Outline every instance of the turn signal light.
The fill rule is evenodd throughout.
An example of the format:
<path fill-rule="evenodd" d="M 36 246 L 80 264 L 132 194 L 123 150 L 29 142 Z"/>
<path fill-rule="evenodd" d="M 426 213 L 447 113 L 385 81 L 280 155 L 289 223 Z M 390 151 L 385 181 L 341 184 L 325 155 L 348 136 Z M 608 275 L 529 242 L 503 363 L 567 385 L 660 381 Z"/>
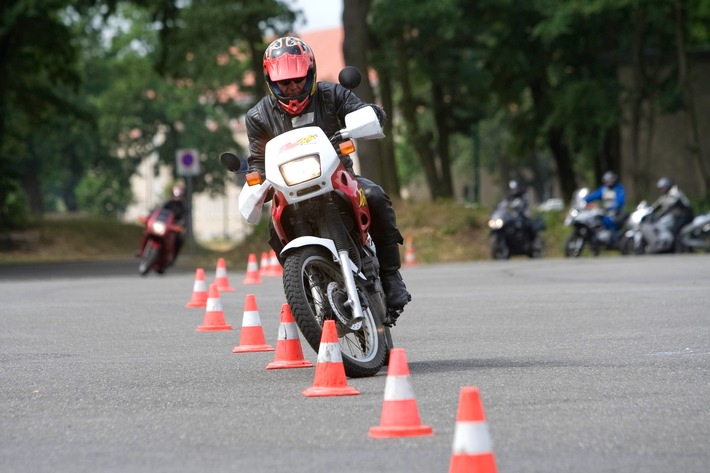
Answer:
<path fill-rule="evenodd" d="M 264 180 L 263 175 L 259 172 L 251 172 L 246 175 L 246 181 L 249 186 L 259 185 L 260 184 L 264 182 Z"/>
<path fill-rule="evenodd" d="M 355 152 L 355 147 L 354 143 L 350 140 L 345 141 L 339 144 L 339 149 L 343 156 L 346 156 Z"/>

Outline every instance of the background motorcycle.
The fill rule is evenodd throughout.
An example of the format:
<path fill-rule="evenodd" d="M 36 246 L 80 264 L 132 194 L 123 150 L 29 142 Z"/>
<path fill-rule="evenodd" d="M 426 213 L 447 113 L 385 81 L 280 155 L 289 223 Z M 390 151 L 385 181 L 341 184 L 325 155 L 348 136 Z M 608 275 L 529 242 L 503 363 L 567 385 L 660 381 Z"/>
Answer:
<path fill-rule="evenodd" d="M 643 237 L 641 229 L 642 224 L 652 217 L 652 208 L 645 199 L 638 204 L 636 208 L 629 216 L 626 222 L 625 230 L 618 244 L 620 252 L 624 255 L 637 254 L 644 254 L 646 247 L 646 241 Z"/>
<path fill-rule="evenodd" d="M 564 253 L 566 257 L 580 257 L 585 247 L 588 245 L 593 255 L 598 256 L 601 250 L 617 249 L 618 243 L 614 237 L 613 232 L 604 225 L 603 220 L 605 213 L 593 203 L 584 202 L 584 198 L 590 191 L 586 188 L 582 188 L 575 191 L 570 208 L 565 219 L 565 226 L 572 226 L 572 232 L 565 242 Z M 617 222 L 618 227 L 625 221 L 627 217 L 622 217 Z"/>
<path fill-rule="evenodd" d="M 379 275 L 379 265 L 374 246 L 368 232 L 370 221 L 366 198 L 355 180 L 342 165 L 338 153 L 350 154 L 355 148 L 350 138 L 371 139 L 384 137 L 377 115 L 370 106 L 346 115 L 345 120 L 346 127 L 329 139 L 320 128 L 314 126 L 297 128 L 277 136 L 267 143 L 265 154 L 265 176 L 250 172 L 239 197 L 240 213 L 250 224 L 258 224 L 266 200 L 272 195 L 271 210 L 274 229 L 284 245 L 279 257 L 283 262 L 283 281 L 286 298 L 301 332 L 314 350 L 319 351 L 323 322 L 330 319 L 335 321 L 346 375 L 353 377 L 373 376 L 385 365 L 392 343 L 387 318 L 389 314 Z M 344 68 L 339 77 L 341 83 L 350 90 L 360 82 L 360 72 L 353 68 Z M 239 168 L 240 161 L 233 153 L 223 153 L 221 159 L 226 168 L 236 172 Z M 339 152 L 333 146 L 338 144 Z"/>
<path fill-rule="evenodd" d="M 703 214 L 695 217 L 692 222 L 684 226 L 681 230 L 678 237 L 679 246 L 679 250 L 683 252 L 692 252 L 695 250 L 703 250 L 710 253 L 710 212 Z"/>
<path fill-rule="evenodd" d="M 539 217 L 532 219 L 527 223 L 528 218 L 518 210 L 512 207 L 509 201 L 503 199 L 489 216 L 488 224 L 490 231 L 489 237 L 492 259 L 508 259 L 512 255 L 525 255 L 538 258 L 544 256 L 545 247 L 544 240 L 540 237 L 539 232 L 544 229 L 544 221 Z M 526 228 L 529 224 L 530 228 Z"/>
<path fill-rule="evenodd" d="M 674 217 L 670 213 L 656 219 L 652 214 L 643 219 L 639 228 L 642 237 L 639 249 L 646 253 L 658 254 L 665 253 L 674 253 L 681 252 L 680 242 L 676 237 L 671 230 L 674 222 Z"/>
<path fill-rule="evenodd" d="M 164 273 L 167 268 L 172 262 L 172 258 L 176 242 L 177 234 L 183 231 L 183 227 L 174 223 L 174 212 L 157 206 L 148 217 L 142 217 L 138 220 L 145 223 L 145 229 L 140 246 L 141 250 L 138 256 L 141 260 L 139 267 L 139 274 L 145 276 L 151 269 L 160 274 Z"/>

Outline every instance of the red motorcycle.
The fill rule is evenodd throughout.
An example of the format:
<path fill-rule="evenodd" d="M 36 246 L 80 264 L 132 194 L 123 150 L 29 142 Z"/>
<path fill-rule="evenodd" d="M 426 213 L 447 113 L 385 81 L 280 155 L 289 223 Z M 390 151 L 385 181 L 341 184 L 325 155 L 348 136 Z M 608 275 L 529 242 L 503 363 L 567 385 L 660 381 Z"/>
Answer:
<path fill-rule="evenodd" d="M 240 213 L 250 224 L 258 224 L 264 207 L 270 205 L 274 229 L 284 245 L 282 252 L 284 292 L 298 326 L 312 348 L 319 352 L 323 325 L 326 320 L 334 320 L 346 375 L 353 377 L 373 376 L 386 364 L 392 343 L 388 321 L 392 316 L 389 312 L 379 275 L 379 265 L 375 247 L 369 234 L 370 216 L 365 195 L 355 179 L 343 166 L 338 154 L 350 154 L 356 149 L 352 139 L 376 139 L 384 136 L 377 115 L 371 107 L 365 107 L 345 116 L 346 127 L 329 138 L 321 128 L 314 126 L 299 127 L 275 137 L 266 144 L 265 175 L 250 173 L 239 197 Z M 239 171 L 241 164 L 240 159 L 232 153 L 223 153 L 221 159 L 224 166 L 231 171 Z M 341 82 L 350 90 L 355 80 L 341 73 Z M 358 71 L 354 78 L 360 80 Z"/>
<path fill-rule="evenodd" d="M 171 210 L 159 207 L 152 211 L 148 217 L 140 217 L 138 220 L 145 224 L 145 228 L 140 247 L 141 249 L 137 256 L 141 258 L 139 269 L 140 276 L 145 276 L 151 269 L 159 274 L 163 274 L 172 263 L 177 237 L 184 230 L 182 226 L 175 223 L 175 215 Z"/>

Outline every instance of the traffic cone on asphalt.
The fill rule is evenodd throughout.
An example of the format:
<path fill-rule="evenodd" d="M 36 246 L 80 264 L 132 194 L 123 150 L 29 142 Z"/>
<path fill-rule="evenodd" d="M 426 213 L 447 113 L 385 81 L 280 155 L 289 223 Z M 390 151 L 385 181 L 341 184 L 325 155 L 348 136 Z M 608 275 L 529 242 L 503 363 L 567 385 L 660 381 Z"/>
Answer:
<path fill-rule="evenodd" d="M 224 258 L 220 257 L 218 260 L 215 274 L 215 278 L 214 283 L 218 288 L 220 292 L 234 292 L 235 288 L 231 287 L 229 283 L 227 275 L 226 264 Z"/>
<path fill-rule="evenodd" d="M 280 262 L 279 261 L 275 251 L 270 249 L 269 268 L 269 272 L 271 276 L 279 277 L 283 276 L 283 270 Z"/>
<path fill-rule="evenodd" d="M 371 428 L 368 435 L 373 438 L 386 438 L 420 436 L 429 436 L 433 435 L 432 427 L 421 424 L 417 405 L 409 378 L 410 374 L 404 349 L 400 348 L 393 348 L 390 352 L 384 400 L 382 408 L 380 425 Z"/>
<path fill-rule="evenodd" d="M 496 473 L 495 459 L 492 450 L 492 443 L 490 435 L 478 389 L 474 386 L 461 388 L 455 428 L 449 473 Z"/>
<path fill-rule="evenodd" d="M 263 329 L 261 323 L 255 296 L 247 293 L 244 307 L 242 327 L 240 335 L 240 341 L 239 345 L 233 348 L 232 353 L 259 352 L 273 351 L 275 349 L 271 346 L 266 344 Z"/>
<path fill-rule="evenodd" d="M 206 310 L 203 325 L 197 327 L 197 331 L 212 331 L 231 330 L 232 326 L 226 324 L 223 310 L 219 296 L 219 290 L 215 284 L 211 284 L 209 288 L 209 295 L 206 304 Z"/>
<path fill-rule="evenodd" d="M 313 385 L 302 392 L 303 396 L 310 397 L 360 395 L 359 391 L 347 385 L 342 356 L 338 340 L 335 324 L 334 320 L 325 320 L 323 327 Z"/>
<path fill-rule="evenodd" d="M 197 268 L 196 270 L 194 282 L 193 287 L 193 291 L 191 300 L 185 305 L 189 308 L 200 307 L 205 307 L 207 302 L 208 296 L 207 287 L 205 281 L 204 268 Z"/>
<path fill-rule="evenodd" d="M 292 313 L 288 304 L 282 304 L 280 324 L 278 334 L 274 361 L 268 364 L 266 369 L 270 370 L 275 369 L 300 368 L 313 367 L 312 363 L 304 358 L 302 349 L 298 333 L 298 328 L 294 320 Z"/>
<path fill-rule="evenodd" d="M 260 284 L 263 282 L 260 277 L 259 270 L 255 254 L 251 253 L 248 258 L 248 262 L 246 274 L 243 283 L 248 285 L 253 284 Z"/>
<path fill-rule="evenodd" d="M 416 257 L 413 246 L 413 241 L 412 237 L 407 237 L 405 241 L 405 266 L 412 265 L 416 265 L 417 263 Z"/>
<path fill-rule="evenodd" d="M 267 252 L 262 252 L 259 269 L 259 273 L 261 277 L 263 277 L 270 276 L 269 272 L 270 270 L 269 261 L 269 257 Z"/>

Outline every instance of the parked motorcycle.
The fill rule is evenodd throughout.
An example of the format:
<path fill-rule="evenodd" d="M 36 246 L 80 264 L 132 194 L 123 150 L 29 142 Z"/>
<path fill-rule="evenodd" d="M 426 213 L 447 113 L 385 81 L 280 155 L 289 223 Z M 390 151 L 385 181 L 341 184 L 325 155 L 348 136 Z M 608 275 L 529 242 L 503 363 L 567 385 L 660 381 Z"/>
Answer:
<path fill-rule="evenodd" d="M 624 255 L 636 254 L 639 255 L 645 252 L 647 243 L 643 236 L 643 233 L 641 229 L 643 224 L 652 217 L 652 208 L 645 199 L 638 204 L 636 208 L 629 216 L 626 222 L 625 230 L 619 241 L 619 250 Z"/>
<path fill-rule="evenodd" d="M 565 257 L 581 257 L 584 247 L 588 245 L 593 255 L 598 256 L 601 250 L 610 250 L 618 248 L 618 238 L 614 238 L 614 233 L 603 224 L 604 211 L 592 203 L 585 202 L 584 198 L 590 191 L 586 188 L 582 188 L 575 191 L 570 208 L 565 219 L 565 226 L 572 226 L 572 232 L 565 242 L 564 251 Z M 622 217 L 617 221 L 617 225 L 621 226 L 627 217 Z"/>
<path fill-rule="evenodd" d="M 140 246 L 141 250 L 137 256 L 141 258 L 139 266 L 139 274 L 143 276 L 147 275 L 150 269 L 162 275 L 171 263 L 178 234 L 184 230 L 183 227 L 174 222 L 174 213 L 168 209 L 157 207 L 146 217 L 140 217 L 139 220 L 146 225 Z"/>
<path fill-rule="evenodd" d="M 298 326 L 311 347 L 318 352 L 324 320 L 335 320 L 345 372 L 350 377 L 374 376 L 386 364 L 392 343 L 389 327 L 385 324 L 390 316 L 379 275 L 379 265 L 374 244 L 369 234 L 370 214 L 363 191 L 341 163 L 338 153 L 351 154 L 355 149 L 352 139 L 376 139 L 384 136 L 378 119 L 372 107 L 366 107 L 345 116 L 345 127 L 329 139 L 320 127 L 312 126 L 297 128 L 275 137 L 267 143 L 265 153 L 265 177 L 251 172 L 239 196 L 240 213 L 249 223 L 256 224 L 260 221 L 264 204 L 271 197 L 271 216 L 276 233 L 285 245 L 279 256 L 283 266 L 283 280 L 285 295 Z M 359 83 L 360 75 L 355 68 L 345 68 L 340 75 L 340 83 L 350 90 Z M 225 168 L 237 172 L 241 160 L 233 153 L 222 153 L 221 159 Z"/>
<path fill-rule="evenodd" d="M 539 232 L 544 230 L 544 221 L 539 217 L 528 219 L 524 214 L 513 207 L 509 201 L 505 199 L 498 204 L 489 217 L 488 224 L 490 231 L 489 239 L 492 259 L 509 259 L 511 255 L 526 255 L 532 258 L 540 258 L 544 256 L 545 248 L 544 241 L 541 237 Z"/>
<path fill-rule="evenodd" d="M 702 250 L 706 252 L 710 252 L 710 212 L 703 214 L 695 217 L 692 222 L 684 226 L 681 230 L 678 237 L 679 246 L 679 250 L 683 252 L 692 252 L 696 250 Z"/>

